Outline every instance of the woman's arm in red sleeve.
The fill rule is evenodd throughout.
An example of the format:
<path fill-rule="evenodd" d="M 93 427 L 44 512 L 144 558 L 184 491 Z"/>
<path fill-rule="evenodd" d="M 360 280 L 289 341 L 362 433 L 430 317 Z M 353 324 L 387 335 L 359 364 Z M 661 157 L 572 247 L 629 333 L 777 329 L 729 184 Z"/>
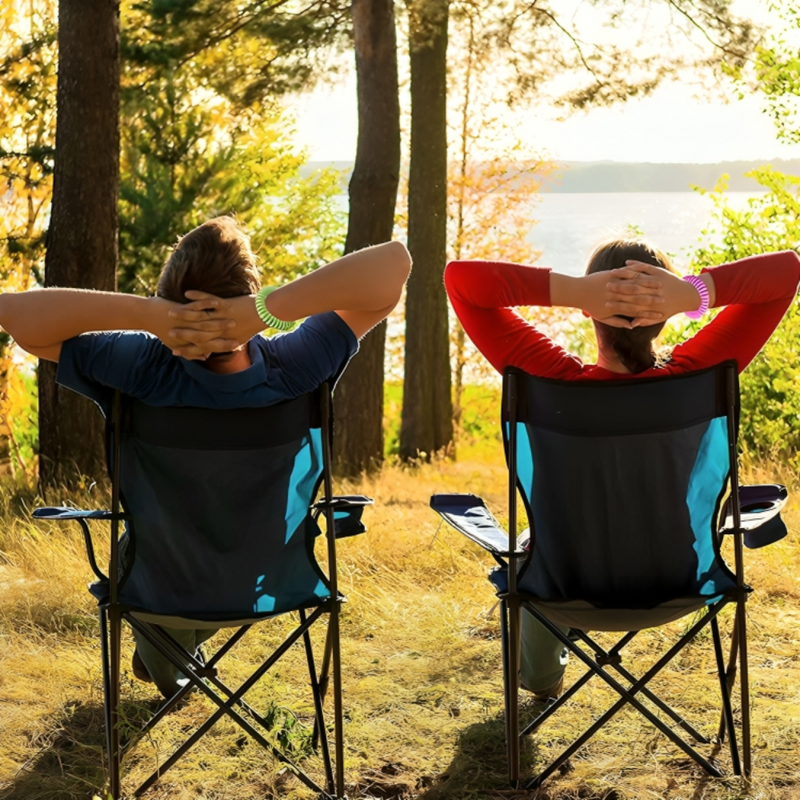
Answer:
<path fill-rule="evenodd" d="M 715 307 L 726 307 L 691 339 L 675 348 L 671 361 L 675 365 L 687 370 L 701 369 L 728 359 L 736 359 L 740 372 L 748 365 L 773 333 L 795 297 L 800 279 L 800 257 L 793 251 L 780 252 L 749 257 L 704 271 L 713 277 L 716 296 Z"/>
<path fill-rule="evenodd" d="M 550 306 L 550 269 L 501 262 L 462 261 L 449 263 L 443 276 L 449 298 L 457 316 L 470 338 L 491 364 L 501 373 L 506 366 L 515 366 L 535 375 L 560 378 L 568 378 L 580 373 L 584 367 L 579 359 L 566 351 L 513 310 L 513 306 Z"/>

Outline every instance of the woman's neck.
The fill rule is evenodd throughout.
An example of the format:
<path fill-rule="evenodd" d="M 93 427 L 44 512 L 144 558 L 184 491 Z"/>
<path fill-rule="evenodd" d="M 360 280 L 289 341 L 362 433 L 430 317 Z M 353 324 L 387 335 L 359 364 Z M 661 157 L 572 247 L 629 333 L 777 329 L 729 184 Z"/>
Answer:
<path fill-rule="evenodd" d="M 631 374 L 631 371 L 624 365 L 616 354 L 617 353 L 609 354 L 605 353 L 601 350 L 598 351 L 597 366 L 609 371 L 622 374 Z"/>

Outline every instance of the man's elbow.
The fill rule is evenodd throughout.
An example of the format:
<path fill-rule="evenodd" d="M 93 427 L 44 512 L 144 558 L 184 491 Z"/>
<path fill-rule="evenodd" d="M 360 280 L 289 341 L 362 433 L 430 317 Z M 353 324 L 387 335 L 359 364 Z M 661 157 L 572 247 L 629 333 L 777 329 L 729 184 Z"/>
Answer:
<path fill-rule="evenodd" d="M 392 241 L 384 244 L 386 259 L 385 263 L 387 284 L 391 286 L 394 300 L 392 307 L 398 302 L 411 271 L 412 263 L 411 256 L 407 248 L 402 242 Z"/>
<path fill-rule="evenodd" d="M 412 262 L 411 255 L 406 246 L 400 241 L 394 240 L 386 244 L 387 252 L 391 265 L 392 270 L 400 281 L 404 284 L 410 273 L 412 266 Z"/>

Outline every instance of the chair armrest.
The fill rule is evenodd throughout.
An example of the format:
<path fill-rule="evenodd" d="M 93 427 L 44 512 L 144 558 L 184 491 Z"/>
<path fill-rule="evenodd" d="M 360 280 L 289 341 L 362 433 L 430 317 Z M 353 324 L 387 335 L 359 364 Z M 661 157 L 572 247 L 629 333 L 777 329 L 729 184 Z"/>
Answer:
<path fill-rule="evenodd" d="M 324 500 L 319 501 L 312 506 L 314 519 L 317 519 L 325 510 L 328 505 L 333 510 L 334 522 L 334 534 L 336 539 L 346 538 L 364 533 L 368 530 L 361 520 L 364 508 L 374 503 L 373 499 L 362 495 L 348 495 L 346 496 L 336 496 L 332 497 L 329 504 Z"/>
<path fill-rule="evenodd" d="M 89 511 L 65 507 L 42 507 L 34 510 L 32 516 L 37 519 L 47 519 L 60 521 L 65 520 L 93 519 L 110 520 L 116 519 L 121 520 L 126 520 L 128 516 L 124 513 L 115 514 L 110 511 L 102 510 L 95 510 Z"/>
<path fill-rule="evenodd" d="M 89 563 L 94 574 L 102 581 L 108 581 L 108 577 L 99 568 L 96 561 L 90 527 L 87 520 L 96 519 L 110 521 L 115 519 L 120 520 L 127 520 L 127 515 L 123 513 L 116 514 L 105 510 L 95 510 L 89 511 L 65 507 L 43 507 L 33 510 L 33 518 L 43 520 L 68 521 L 77 521 L 82 529 Z"/>
<path fill-rule="evenodd" d="M 780 514 L 788 498 L 788 492 L 785 486 L 777 484 L 739 486 L 739 498 L 741 514 L 741 528 L 744 534 L 744 545 L 750 549 L 757 549 L 784 538 L 788 533 Z M 725 534 L 734 533 L 731 505 L 728 498 L 723 508 L 721 516 L 723 523 L 720 530 Z"/>
<path fill-rule="evenodd" d="M 508 556 L 508 534 L 495 519 L 481 498 L 472 494 L 436 494 L 431 497 L 430 505 L 451 526 L 496 556 Z M 523 552 L 527 538 L 524 534 L 517 539 L 517 552 Z"/>

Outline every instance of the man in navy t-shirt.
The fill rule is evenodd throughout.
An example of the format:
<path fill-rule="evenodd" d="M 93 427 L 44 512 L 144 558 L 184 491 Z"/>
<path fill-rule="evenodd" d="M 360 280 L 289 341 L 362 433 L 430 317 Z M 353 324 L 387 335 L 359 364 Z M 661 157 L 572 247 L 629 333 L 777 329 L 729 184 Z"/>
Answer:
<path fill-rule="evenodd" d="M 62 289 L 51 289 L 0 295 L 0 323 L 22 348 L 36 356 L 59 362 L 57 382 L 96 401 L 106 413 L 116 388 L 150 405 L 219 408 L 263 407 L 310 392 L 326 381 L 335 382 L 358 347 L 358 339 L 386 317 L 399 300 L 412 263 L 403 244 L 391 242 L 347 255 L 267 294 L 263 310 L 276 326 L 306 317 L 297 329 L 266 338 L 256 335 L 265 328 L 253 298 L 261 283 L 248 237 L 231 217 L 220 217 L 206 222 L 180 239 L 162 270 L 156 298 Z M 138 678 L 154 681 L 164 696 L 172 696 L 186 678 L 142 638 L 138 636 L 133 668 Z M 166 629 L 190 653 L 214 631 Z"/>

